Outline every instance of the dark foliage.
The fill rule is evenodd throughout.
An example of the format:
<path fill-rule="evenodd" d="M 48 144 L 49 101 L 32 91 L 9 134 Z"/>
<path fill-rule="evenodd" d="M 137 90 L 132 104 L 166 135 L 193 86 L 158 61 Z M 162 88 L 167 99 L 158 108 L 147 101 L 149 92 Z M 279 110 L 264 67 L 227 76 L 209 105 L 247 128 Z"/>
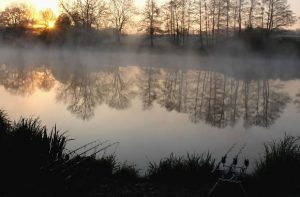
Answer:
<path fill-rule="evenodd" d="M 285 196 L 287 193 L 296 196 L 300 195 L 300 187 L 299 183 L 300 171 L 300 145 L 299 143 L 300 137 L 286 136 L 282 140 L 278 141 L 274 141 L 265 144 L 265 150 L 262 158 L 258 161 L 252 178 L 253 183 L 255 183 L 256 187 L 255 191 L 259 191 L 264 194 L 275 196 Z"/>
<path fill-rule="evenodd" d="M 162 160 L 158 163 L 152 162 L 149 163 L 149 167 L 148 171 L 147 176 L 150 180 L 156 182 L 160 182 L 170 184 L 188 184 L 186 185 L 196 184 L 200 186 L 204 184 L 210 183 L 215 179 L 211 173 L 214 167 L 215 161 L 212 157 L 210 153 L 200 155 L 194 154 L 189 154 L 185 157 L 179 157 L 172 154 L 169 157 Z"/>
<path fill-rule="evenodd" d="M 126 162 L 125 163 L 121 163 L 117 165 L 115 171 L 114 176 L 119 180 L 128 182 L 129 181 L 133 182 L 134 181 L 138 180 L 140 178 L 139 176 L 139 172 L 134 164 L 130 164 Z"/>
<path fill-rule="evenodd" d="M 54 127 L 49 134 L 47 131 L 46 127 L 42 126 L 38 119 L 26 119 L 22 118 L 17 122 L 12 124 L 2 115 L 0 122 L 5 126 L 1 126 L 2 139 L 0 145 L 1 162 L 0 164 L 1 178 L 0 178 L 2 186 L 9 191 L 18 192 L 22 193 L 27 191 L 31 191 L 38 187 L 46 187 L 46 179 L 43 178 L 43 175 L 40 170 L 44 166 L 53 161 L 63 159 L 64 155 L 64 151 L 67 140 L 66 136 L 62 134 Z M 16 191 L 13 189 L 17 186 L 19 189 Z"/>

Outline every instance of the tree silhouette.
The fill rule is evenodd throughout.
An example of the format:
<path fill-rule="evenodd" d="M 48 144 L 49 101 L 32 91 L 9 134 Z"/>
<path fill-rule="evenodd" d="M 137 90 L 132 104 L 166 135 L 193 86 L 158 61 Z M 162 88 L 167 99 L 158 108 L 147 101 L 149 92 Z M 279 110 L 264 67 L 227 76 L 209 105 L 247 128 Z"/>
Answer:
<path fill-rule="evenodd" d="M 111 23 L 117 32 L 117 42 L 120 43 L 120 37 L 122 32 L 132 16 L 134 11 L 133 0 L 109 0 L 109 17 L 108 17 Z"/>
<path fill-rule="evenodd" d="M 76 0 L 70 1 L 60 0 L 60 2 L 61 6 L 66 13 L 72 20 L 75 25 L 75 26 L 80 27 L 87 29 L 91 29 L 92 27 L 97 28 L 99 25 L 99 20 L 102 20 L 102 18 L 105 14 L 107 10 L 107 5 L 105 1 L 95 0 Z"/>
<path fill-rule="evenodd" d="M 144 29 L 148 34 L 150 38 L 150 44 L 153 48 L 154 44 L 154 35 L 161 32 L 160 26 L 162 22 L 161 22 L 159 18 L 160 16 L 160 10 L 157 4 L 156 0 L 147 0 L 146 3 L 146 5 L 142 13 L 143 17 L 142 22 L 141 20 L 142 29 Z"/>
<path fill-rule="evenodd" d="M 4 11 L 0 12 L 0 26 L 11 28 L 19 28 L 23 27 L 23 28 L 28 26 L 30 22 L 32 22 L 31 18 L 31 14 L 29 8 L 24 4 L 13 4 L 7 7 L 6 7 Z"/>
<path fill-rule="evenodd" d="M 267 28 L 270 32 L 271 31 L 274 29 L 279 28 L 285 26 L 289 26 L 295 23 L 296 21 L 296 17 L 295 17 L 293 12 L 290 9 L 289 5 L 287 4 L 287 0 L 265 0 L 264 2 L 266 6 L 267 20 Z"/>

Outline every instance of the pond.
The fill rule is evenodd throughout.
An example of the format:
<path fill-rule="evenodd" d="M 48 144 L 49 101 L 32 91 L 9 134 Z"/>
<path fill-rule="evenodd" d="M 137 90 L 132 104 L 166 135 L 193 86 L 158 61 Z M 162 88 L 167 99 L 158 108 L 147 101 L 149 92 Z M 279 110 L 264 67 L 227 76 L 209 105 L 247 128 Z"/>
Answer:
<path fill-rule="evenodd" d="M 255 160 L 263 150 L 263 143 L 275 139 L 281 138 L 286 134 L 299 135 L 300 119 L 300 71 L 295 60 L 282 60 L 274 61 L 258 59 L 200 57 L 196 58 L 192 55 L 183 62 L 180 55 L 118 55 L 89 53 L 82 58 L 78 57 L 79 52 L 61 54 L 53 52 L 45 55 L 39 54 L 37 59 L 34 53 L 14 51 L 19 56 L 8 55 L 0 61 L 0 108 L 6 110 L 12 120 L 17 120 L 21 117 L 39 117 L 42 123 L 50 127 L 55 125 L 62 131 L 67 131 L 67 135 L 74 140 L 69 143 L 68 148 L 73 149 L 96 139 L 111 140 L 111 142 L 120 142 L 119 146 L 114 150 L 121 161 L 134 161 L 140 169 L 144 169 L 148 161 L 156 161 L 173 153 L 180 155 L 196 152 L 200 153 L 211 151 L 215 157 L 220 158 L 232 144 L 238 143 L 237 148 L 230 154 L 235 155 L 245 143 L 246 147 L 241 156 Z"/>

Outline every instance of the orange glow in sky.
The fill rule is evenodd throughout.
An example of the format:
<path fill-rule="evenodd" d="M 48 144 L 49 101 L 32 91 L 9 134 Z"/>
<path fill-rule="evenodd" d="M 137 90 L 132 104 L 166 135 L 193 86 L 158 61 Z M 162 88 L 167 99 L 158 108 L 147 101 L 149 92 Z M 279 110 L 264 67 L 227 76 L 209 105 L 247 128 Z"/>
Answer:
<path fill-rule="evenodd" d="M 59 0 L 1 0 L 0 9 L 0 10 L 9 5 L 13 3 L 24 3 L 30 5 L 31 5 L 38 11 L 39 11 L 51 8 L 50 9 L 57 15 L 59 14 Z"/>
<path fill-rule="evenodd" d="M 51 8 L 50 9 L 57 15 L 59 12 L 59 1 L 57 0 L 28 0 L 30 4 L 31 3 L 35 6 L 37 10 L 42 10 Z"/>
<path fill-rule="evenodd" d="M 56 16 L 57 15 L 59 14 L 59 0 L 0 0 L 1 1 L 0 6 L 0 10 L 4 8 L 6 6 L 10 4 L 15 2 L 18 3 L 25 3 L 33 5 L 36 9 L 38 11 L 44 10 L 48 8 L 52 9 Z M 288 0 L 289 4 L 290 4 L 292 9 L 296 14 L 299 18 L 300 16 L 300 0 Z M 142 5 L 145 5 L 146 0 L 134 0 L 136 5 L 140 8 L 144 6 Z M 157 0 L 160 5 L 168 0 Z M 300 27 L 299 20 L 297 26 L 298 27 Z"/>

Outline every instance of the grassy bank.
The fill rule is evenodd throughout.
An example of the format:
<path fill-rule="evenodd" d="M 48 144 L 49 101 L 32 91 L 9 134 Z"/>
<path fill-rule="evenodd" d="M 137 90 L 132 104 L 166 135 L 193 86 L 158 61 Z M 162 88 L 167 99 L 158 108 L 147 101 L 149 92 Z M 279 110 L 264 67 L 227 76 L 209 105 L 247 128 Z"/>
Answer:
<path fill-rule="evenodd" d="M 218 164 L 219 159 L 213 157 L 210 153 L 198 154 L 188 154 L 184 156 L 178 156 L 172 154 L 158 162 L 149 162 L 145 175 L 141 176 L 135 165 L 127 162 L 123 163 L 118 161 L 115 155 L 101 156 L 94 154 L 79 154 L 75 151 L 67 151 L 66 146 L 70 138 L 55 127 L 50 130 L 43 126 L 39 120 L 22 118 L 16 122 L 9 120 L 5 112 L 0 110 L 0 151 L 1 157 L 0 168 L 1 180 L 0 196 L 207 196 L 209 191 L 221 175 L 216 172 L 212 173 Z M 261 158 L 255 163 L 254 171 L 241 177 L 248 196 L 300 196 L 299 180 L 300 174 L 300 146 L 298 137 L 286 136 L 283 139 L 266 143 Z M 220 185 L 212 196 L 224 195 L 240 196 L 239 189 L 230 185 Z M 100 145 L 102 151 L 111 146 Z"/>

